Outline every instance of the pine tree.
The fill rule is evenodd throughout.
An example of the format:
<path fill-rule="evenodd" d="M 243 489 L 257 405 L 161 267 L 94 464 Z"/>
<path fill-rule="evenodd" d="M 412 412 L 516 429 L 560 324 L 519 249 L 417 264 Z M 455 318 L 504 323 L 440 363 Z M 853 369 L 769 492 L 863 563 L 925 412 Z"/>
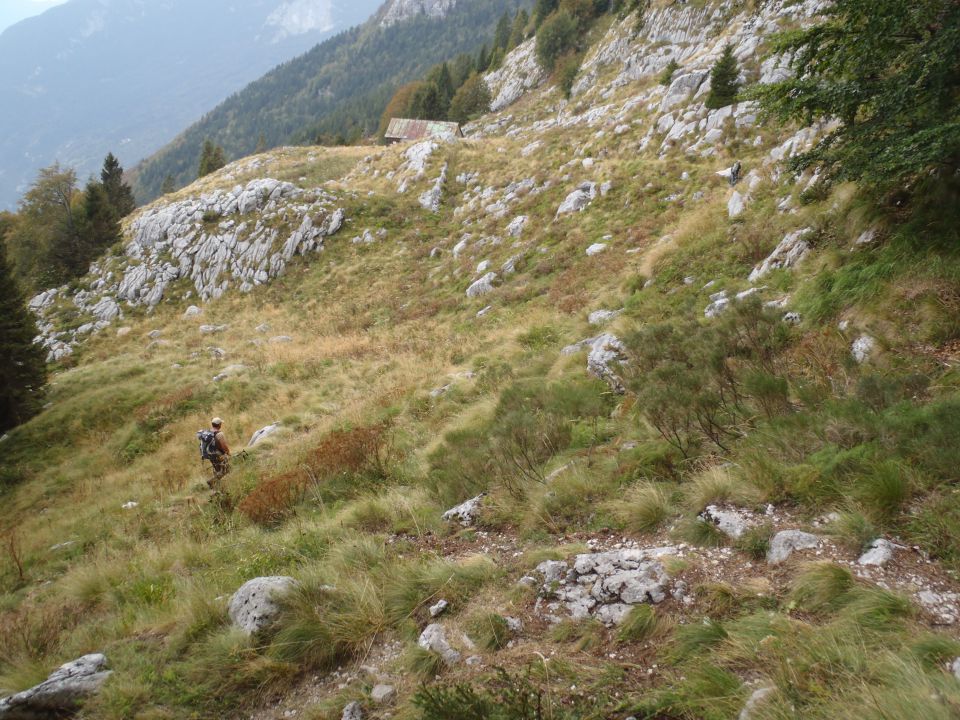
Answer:
<path fill-rule="evenodd" d="M 410 114 L 413 119 L 434 120 L 444 120 L 446 116 L 446 110 L 441 93 L 436 83 L 430 82 L 424 82 L 417 90 L 412 98 Z"/>
<path fill-rule="evenodd" d="M 203 177 L 224 167 L 226 163 L 224 151 L 222 147 L 214 144 L 208 137 L 204 142 L 199 164 L 198 173 L 198 177 Z"/>
<path fill-rule="evenodd" d="M 2 237 L 0 237 L 0 432 L 4 432 L 26 421 L 39 409 L 46 377 L 46 367 L 42 348 L 32 342 L 37 333 L 36 326 L 25 305 L 24 298 L 14 279 L 6 257 L 6 251 Z"/>
<path fill-rule="evenodd" d="M 739 79 L 739 70 L 732 46 L 728 44 L 724 48 L 722 56 L 714 66 L 711 72 L 711 90 L 706 102 L 707 107 L 713 109 L 721 108 L 733 104 L 736 100 L 740 86 Z"/>
<path fill-rule="evenodd" d="M 77 258 L 77 266 L 78 274 L 85 272 L 89 264 L 105 250 L 119 241 L 121 236 L 119 214 L 110 198 L 107 186 L 91 180 L 86 186 L 84 194 L 84 216 L 82 232 L 83 246 Z"/>
<path fill-rule="evenodd" d="M 262 131 L 258 136 L 257 144 L 255 150 L 255 154 L 261 154 L 267 150 L 267 144 L 265 136 Z"/>
<path fill-rule="evenodd" d="M 165 177 L 161 186 L 161 194 L 164 195 L 170 194 L 176 190 L 176 186 L 174 178 L 171 174 L 167 174 Z"/>
<path fill-rule="evenodd" d="M 485 72 L 489 66 L 489 55 L 487 46 L 484 44 L 478 53 L 475 65 L 477 72 Z"/>
<path fill-rule="evenodd" d="M 132 189 L 123 179 L 124 171 L 116 157 L 111 152 L 105 158 L 101 174 L 101 182 L 118 217 L 122 218 L 129 214 L 135 209 L 136 205 Z"/>
<path fill-rule="evenodd" d="M 529 21 L 529 16 L 525 9 L 518 10 L 514 19 L 508 44 L 508 50 L 512 49 L 520 45 L 526 38 L 525 32 Z"/>
<path fill-rule="evenodd" d="M 536 0 L 533 13 L 534 21 L 537 28 L 546 20 L 546 18 L 558 8 L 559 4 L 558 0 Z"/>
<path fill-rule="evenodd" d="M 493 47 L 507 50 L 509 43 L 511 31 L 511 21 L 508 13 L 505 12 L 501 17 L 498 23 L 494 34 Z"/>
<path fill-rule="evenodd" d="M 447 63 L 444 62 L 439 65 L 435 66 L 431 72 L 427 75 L 427 82 L 435 84 L 439 92 L 444 116 L 456 89 Z"/>

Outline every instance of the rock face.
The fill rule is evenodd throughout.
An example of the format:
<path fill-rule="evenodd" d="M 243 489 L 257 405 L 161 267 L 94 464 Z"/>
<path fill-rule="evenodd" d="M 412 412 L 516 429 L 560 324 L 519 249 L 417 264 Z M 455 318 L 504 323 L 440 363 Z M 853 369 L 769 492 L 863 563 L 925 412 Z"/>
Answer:
<path fill-rule="evenodd" d="M 794 267 L 812 248 L 806 238 L 810 231 L 809 227 L 787 234 L 771 254 L 759 265 L 753 270 L 748 278 L 750 282 L 754 282 L 775 269 Z"/>
<path fill-rule="evenodd" d="M 579 620 L 593 615 L 610 627 L 622 621 L 633 605 L 644 603 L 658 603 L 667 598 L 669 578 L 660 558 L 674 554 L 676 549 L 669 547 L 650 549 L 633 549 L 578 555 L 572 563 L 561 561 L 547 561 L 537 566 L 536 573 L 543 578 L 537 608 L 552 620 L 563 619 L 555 613 L 565 610 L 570 617 Z"/>
<path fill-rule="evenodd" d="M 767 555 L 767 562 L 772 565 L 780 564 L 787 560 L 794 551 L 817 548 L 821 542 L 817 536 L 798 530 L 785 530 L 776 534 L 771 541 Z"/>
<path fill-rule="evenodd" d="M 296 586 L 294 578 L 283 576 L 257 578 L 247 581 L 232 597 L 229 604 L 229 615 L 234 625 L 251 635 L 271 625 L 276 619 L 281 609 L 275 600 Z"/>
<path fill-rule="evenodd" d="M 547 76 L 536 57 L 536 38 L 531 38 L 520 45 L 507 55 L 499 69 L 484 76 L 484 80 L 491 94 L 491 111 L 497 112 L 517 101 L 528 91 L 537 87 L 544 82 Z"/>
<path fill-rule="evenodd" d="M 93 321 L 74 330 L 57 332 L 49 319 L 57 298 L 68 297 L 66 288 L 50 290 L 31 299 L 30 306 L 39 317 L 42 336 L 37 340 L 48 349 L 50 361 L 63 359 L 85 335 L 98 332 L 123 315 L 122 306 L 154 308 L 175 289 L 197 295 L 202 302 L 221 297 L 232 288 L 244 293 L 281 275 L 294 256 L 322 250 L 324 239 L 338 231 L 344 222 L 344 210 L 334 207 L 338 199 L 321 188 L 307 191 L 286 182 L 266 178 L 167 204 L 154 204 L 135 216 L 124 234 L 127 241 L 123 258 L 104 258 L 94 264 L 71 298 L 75 310 Z M 190 317 L 200 313 L 190 309 Z"/>
<path fill-rule="evenodd" d="M 455 4 L 456 0 L 393 0 L 388 5 L 381 20 L 381 27 L 388 27 L 399 22 L 422 15 L 433 18 L 442 18 Z"/>
<path fill-rule="evenodd" d="M 345 706 L 341 716 L 341 720 L 363 720 L 364 717 L 362 708 L 359 702 L 355 701 L 349 703 Z"/>
<path fill-rule="evenodd" d="M 107 660 L 103 654 L 90 654 L 63 665 L 55 671 L 42 683 L 32 688 L 0 700 L 0 720 L 40 720 L 57 717 L 75 712 L 82 701 L 97 693 L 112 671 L 106 670 Z"/>
<path fill-rule="evenodd" d="M 437 653 L 447 665 L 453 665 L 460 661 L 461 654 L 451 646 L 447 640 L 445 631 L 442 625 L 436 623 L 427 626 L 418 639 L 418 645 L 422 648 Z"/>
<path fill-rule="evenodd" d="M 454 521 L 459 522 L 462 526 L 466 527 L 472 524 L 475 520 L 480 508 L 484 495 L 481 494 L 443 513 L 442 519 L 449 522 Z"/>

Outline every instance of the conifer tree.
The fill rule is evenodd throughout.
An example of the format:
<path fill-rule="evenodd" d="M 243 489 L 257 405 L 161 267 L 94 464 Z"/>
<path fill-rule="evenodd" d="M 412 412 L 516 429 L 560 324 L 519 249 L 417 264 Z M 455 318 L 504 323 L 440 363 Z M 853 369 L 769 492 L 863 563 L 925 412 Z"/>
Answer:
<path fill-rule="evenodd" d="M 122 218 L 129 214 L 135 209 L 136 205 L 132 189 L 129 184 L 125 183 L 123 177 L 124 171 L 118 160 L 111 152 L 105 158 L 101 174 L 101 181 L 111 204 L 116 212 L 118 218 Z"/>
<path fill-rule="evenodd" d="M 484 44 L 478 53 L 475 65 L 477 72 L 485 72 L 489 66 L 489 55 L 487 46 Z"/>
<path fill-rule="evenodd" d="M 214 144 L 208 137 L 204 142 L 201 154 L 198 171 L 198 177 L 203 177 L 224 167 L 226 163 L 224 151 L 222 147 Z"/>
<path fill-rule="evenodd" d="M 0 432 L 4 432 L 26 421 L 39 409 L 46 376 L 45 360 L 42 348 L 32 342 L 37 333 L 36 326 L 25 305 L 24 298 L 12 275 L 11 269 L 7 261 L 3 238 L 0 236 Z"/>
<path fill-rule="evenodd" d="M 161 186 L 161 194 L 165 195 L 174 192 L 176 189 L 175 180 L 171 174 L 167 174 L 165 177 Z"/>
<path fill-rule="evenodd" d="M 446 118 L 446 109 L 440 90 L 435 82 L 425 82 L 415 92 L 411 102 L 411 117 L 415 119 L 432 120 L 442 120 Z"/>
<path fill-rule="evenodd" d="M 105 250 L 120 240 L 121 232 L 119 220 L 120 216 L 111 200 L 107 186 L 91 179 L 86 186 L 83 199 L 83 223 L 81 232 L 83 243 L 77 258 L 75 272 L 79 275 L 86 271 L 88 265 Z"/>
<path fill-rule="evenodd" d="M 526 28 L 529 22 L 529 16 L 525 9 L 520 8 L 516 14 L 514 19 L 508 44 L 508 50 L 512 49 L 520 45 L 525 39 L 525 34 Z"/>
<path fill-rule="evenodd" d="M 493 47 L 507 50 L 508 48 L 511 32 L 511 21 L 508 13 L 504 12 L 498 23 L 494 34 Z"/>
<path fill-rule="evenodd" d="M 736 100 L 740 86 L 739 79 L 739 68 L 731 45 L 727 44 L 724 48 L 722 56 L 714 66 L 711 72 L 711 90 L 706 102 L 707 107 L 713 109 L 721 108 L 733 104 Z"/>
<path fill-rule="evenodd" d="M 558 0 L 536 0 L 533 13 L 534 21 L 537 28 L 543 23 L 546 18 L 558 8 L 559 4 Z"/>

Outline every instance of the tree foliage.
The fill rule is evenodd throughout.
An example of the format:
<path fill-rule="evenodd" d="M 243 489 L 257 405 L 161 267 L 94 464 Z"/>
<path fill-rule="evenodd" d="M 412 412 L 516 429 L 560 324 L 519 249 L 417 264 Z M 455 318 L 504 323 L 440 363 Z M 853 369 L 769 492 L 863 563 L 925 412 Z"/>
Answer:
<path fill-rule="evenodd" d="M 203 177 L 212 173 L 220 169 L 226 165 L 225 153 L 222 147 L 214 144 L 212 140 L 208 139 L 204 141 L 199 161 L 198 172 L 198 177 Z"/>
<path fill-rule="evenodd" d="M 462 124 L 489 111 L 491 102 L 491 94 L 482 77 L 475 72 L 457 91 L 451 103 L 449 114 L 450 119 Z"/>
<path fill-rule="evenodd" d="M 46 376 L 43 350 L 32 342 L 37 332 L 33 319 L 26 308 L 22 293 L 14 279 L 12 269 L 7 262 L 3 239 L 4 225 L 13 223 L 2 223 L 0 227 L 0 432 L 4 432 L 30 418 L 39 408 Z"/>
<path fill-rule="evenodd" d="M 740 88 L 738 63 L 733 53 L 733 47 L 729 44 L 724 47 L 723 54 L 711 70 L 711 89 L 705 104 L 708 108 L 715 109 L 724 107 L 735 103 Z"/>
<path fill-rule="evenodd" d="M 105 158 L 101 173 L 101 184 L 108 197 L 111 206 L 119 218 L 125 217 L 135 209 L 136 204 L 132 189 L 124 180 L 124 171 L 118 160 L 111 152 Z"/>
<path fill-rule="evenodd" d="M 960 4 L 955 0 L 836 0 L 827 7 L 822 24 L 782 35 L 774 49 L 790 55 L 795 77 L 768 86 L 755 88 L 750 95 L 761 100 L 766 112 L 782 120 L 807 124 L 834 120 L 838 123 L 811 150 L 790 159 L 793 171 L 819 165 L 828 179 L 855 180 L 882 189 L 905 184 L 935 168 L 948 177 L 960 167 Z"/>
<path fill-rule="evenodd" d="M 575 18 L 568 12 L 564 10 L 559 10 L 550 15 L 540 27 L 537 33 L 536 53 L 538 60 L 543 68 L 549 72 L 553 70 L 558 59 L 574 47 L 578 36 L 578 24 Z"/>

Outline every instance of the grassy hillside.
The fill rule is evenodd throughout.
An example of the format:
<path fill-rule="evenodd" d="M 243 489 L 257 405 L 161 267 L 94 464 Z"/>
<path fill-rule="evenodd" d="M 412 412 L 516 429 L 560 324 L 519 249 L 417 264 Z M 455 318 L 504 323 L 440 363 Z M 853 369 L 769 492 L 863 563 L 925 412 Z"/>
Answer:
<path fill-rule="evenodd" d="M 53 377 L 47 411 L 2 441 L 4 551 L 0 567 L 0 687 L 14 692 L 39 682 L 57 665 L 87 652 L 104 651 L 115 673 L 81 715 L 94 718 L 337 718 L 352 700 L 374 718 L 738 718 L 841 718 L 951 718 L 960 713 L 960 682 L 948 666 L 960 655 L 960 508 L 956 495 L 960 447 L 960 227 L 950 188 L 932 186 L 921 206 L 881 206 L 849 184 L 827 190 L 779 171 L 770 154 L 797 130 L 728 120 L 719 139 L 685 152 L 698 136 L 661 148 L 664 88 L 653 74 L 618 84 L 619 66 L 590 62 L 581 71 L 595 73 L 589 89 L 566 102 L 550 84 L 476 125 L 483 134 L 435 148 L 421 177 L 410 170 L 406 148 L 286 149 L 262 156 L 255 172 L 334 192 L 349 221 L 316 255 L 290 263 L 284 276 L 246 295 L 228 294 L 184 319 L 186 280 L 151 312 L 127 308 L 125 319 L 83 343 Z M 635 603 L 620 623 L 608 626 L 595 614 L 573 619 L 554 595 L 565 587 L 535 574 L 538 564 L 579 554 L 668 547 L 669 592 L 657 603 Z M 286 574 L 298 580 L 273 628 L 251 639 L 231 626 L 226 603 L 243 581 Z M 235 462 L 221 496 L 209 493 L 193 434 L 218 414 L 237 448 L 259 428 L 279 421 L 282 430 Z M 794 266 L 747 279 L 788 234 L 808 227 L 809 252 Z M 605 381 L 587 371 L 587 350 L 568 347 L 607 332 L 623 343 Z M 817 544 L 770 565 L 771 540 L 784 530 L 808 530 Z M 451 665 L 416 641 L 436 621 L 465 659 Z M 235 164 L 180 192 L 176 199 L 235 185 L 248 171 Z M 699 516 L 711 505 L 736 514 L 749 526 L 736 540 Z M 731 219 L 729 185 L 715 173 L 740 160 L 745 211 Z M 444 510 L 484 492 L 478 516 L 466 525 L 441 520 Z M 859 565 L 860 554 L 880 537 L 900 546 L 885 566 Z M 598 54 L 637 27 L 633 17 L 598 28 Z M 584 180 L 599 190 L 582 212 L 556 213 Z M 447 179 L 436 214 L 417 201 L 446 165 Z M 472 298 L 465 291 L 490 270 L 498 274 L 492 292 Z M 732 302 L 712 318 L 704 313 L 722 290 Z M 386 682 L 397 695 L 378 705 L 369 692 Z M 620 313 L 592 326 L 587 316 L 601 308 Z M 75 323 L 66 299 L 51 318 Z M 704 39 L 704 55 L 725 41 L 723 33 Z M 200 335 L 200 324 L 229 326 L 216 336 Z M 435 620 L 428 609 L 442 598 L 450 608 Z M 686 97 L 676 114 L 704 112 Z M 211 380 L 229 365 L 244 366 L 219 383 Z M 506 229 L 519 215 L 528 218 L 518 236 Z M 744 63 L 758 73 L 762 52 Z"/>

